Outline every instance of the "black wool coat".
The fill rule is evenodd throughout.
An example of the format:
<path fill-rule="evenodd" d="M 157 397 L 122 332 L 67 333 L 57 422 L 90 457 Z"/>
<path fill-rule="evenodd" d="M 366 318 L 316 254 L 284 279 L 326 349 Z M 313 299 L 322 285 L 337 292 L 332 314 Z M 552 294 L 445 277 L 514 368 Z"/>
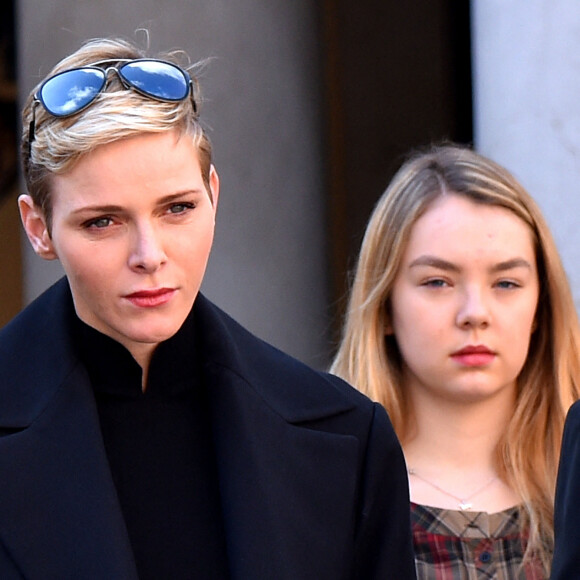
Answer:
<path fill-rule="evenodd" d="M 313 370 L 252 335 L 200 294 L 195 302 L 196 338 L 201 337 L 203 374 L 208 385 L 229 566 L 232 579 L 249 580 L 408 580 L 415 579 L 410 531 L 408 485 L 402 452 L 385 411 L 336 377 Z M 128 537 L 101 436 L 95 401 L 87 370 L 77 358 L 65 317 L 73 306 L 68 284 L 64 278 L 38 298 L 0 332 L 0 579 L 5 580 L 138 580 Z"/>

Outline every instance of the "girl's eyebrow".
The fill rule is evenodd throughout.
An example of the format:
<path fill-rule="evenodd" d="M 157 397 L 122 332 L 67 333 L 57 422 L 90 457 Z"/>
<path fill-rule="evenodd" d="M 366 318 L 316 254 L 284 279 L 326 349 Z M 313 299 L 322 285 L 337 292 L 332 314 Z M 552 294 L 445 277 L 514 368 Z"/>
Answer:
<path fill-rule="evenodd" d="M 461 268 L 455 264 L 446 260 L 430 255 L 421 255 L 410 263 L 409 267 L 426 266 L 437 268 L 445 271 L 456 272 L 456 273 L 460 272 Z M 500 262 L 496 264 L 491 268 L 491 272 L 496 273 L 518 268 L 525 268 L 531 270 L 532 266 L 529 261 L 523 258 L 518 257 Z"/>
<path fill-rule="evenodd" d="M 532 265 L 528 261 L 523 258 L 515 258 L 498 263 L 492 269 L 493 272 L 499 272 L 512 269 L 521 267 L 526 268 L 532 270 Z"/>
<path fill-rule="evenodd" d="M 430 255 L 422 255 L 417 258 L 411 262 L 409 266 L 410 268 L 420 266 L 428 266 L 444 270 L 446 271 L 459 272 L 460 268 L 455 264 L 446 260 Z"/>

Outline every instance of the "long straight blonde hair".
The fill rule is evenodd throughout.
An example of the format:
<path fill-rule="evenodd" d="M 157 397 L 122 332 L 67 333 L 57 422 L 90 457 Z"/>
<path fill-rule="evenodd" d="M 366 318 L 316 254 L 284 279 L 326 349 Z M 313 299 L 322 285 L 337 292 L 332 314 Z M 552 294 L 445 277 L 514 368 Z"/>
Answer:
<path fill-rule="evenodd" d="M 415 153 L 403 164 L 376 205 L 367 227 L 354 276 L 341 341 L 330 371 L 341 376 L 387 409 L 400 440 L 404 443 L 409 431 L 410 408 L 402 379 L 402 361 L 395 337 L 385 336 L 384 330 L 389 323 L 391 291 L 413 226 L 434 200 L 445 192 L 467 197 L 472 202 L 506 208 L 525 222 L 533 233 L 540 287 L 536 319 L 537 326 L 531 340 L 527 359 L 517 381 L 517 397 L 514 412 L 497 447 L 496 462 L 501 476 L 521 498 L 521 524 L 528 539 L 525 560 L 533 556 L 540 559 L 548 575 L 553 547 L 553 503 L 562 432 L 567 408 L 578 398 L 580 382 L 580 335 L 577 315 L 568 281 L 552 235 L 536 203 L 515 178 L 504 168 L 467 147 L 451 144 L 446 144 Z"/>

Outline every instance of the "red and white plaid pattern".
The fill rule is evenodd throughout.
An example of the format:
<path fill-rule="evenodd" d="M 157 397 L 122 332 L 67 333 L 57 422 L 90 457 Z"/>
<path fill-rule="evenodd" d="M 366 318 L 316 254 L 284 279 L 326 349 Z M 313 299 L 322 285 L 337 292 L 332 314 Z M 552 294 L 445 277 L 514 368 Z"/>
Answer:
<path fill-rule="evenodd" d="M 494 514 L 482 512 L 454 511 L 420 505 L 411 503 L 411 514 L 417 576 L 418 580 L 547 580 L 538 561 L 521 567 L 525 545 L 518 523 L 519 511 L 516 507 Z"/>

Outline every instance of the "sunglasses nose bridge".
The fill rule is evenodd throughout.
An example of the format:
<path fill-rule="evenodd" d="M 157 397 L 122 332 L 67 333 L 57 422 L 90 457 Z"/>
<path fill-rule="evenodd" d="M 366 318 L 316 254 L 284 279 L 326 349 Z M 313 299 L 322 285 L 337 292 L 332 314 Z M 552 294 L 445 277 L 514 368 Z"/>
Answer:
<path fill-rule="evenodd" d="M 123 86 L 127 86 L 125 81 L 118 69 L 118 67 L 113 66 L 109 66 L 103 70 L 105 81 L 101 92 L 105 90 L 109 86 L 111 79 L 111 73 L 115 74 Z"/>
<path fill-rule="evenodd" d="M 126 89 L 138 89 L 138 87 L 124 77 L 120 70 L 118 70 L 122 67 L 116 66 L 110 66 L 101 70 L 103 70 L 105 81 L 102 88 L 100 92 L 106 91 L 109 87 L 113 76 L 116 76 L 121 85 Z"/>

